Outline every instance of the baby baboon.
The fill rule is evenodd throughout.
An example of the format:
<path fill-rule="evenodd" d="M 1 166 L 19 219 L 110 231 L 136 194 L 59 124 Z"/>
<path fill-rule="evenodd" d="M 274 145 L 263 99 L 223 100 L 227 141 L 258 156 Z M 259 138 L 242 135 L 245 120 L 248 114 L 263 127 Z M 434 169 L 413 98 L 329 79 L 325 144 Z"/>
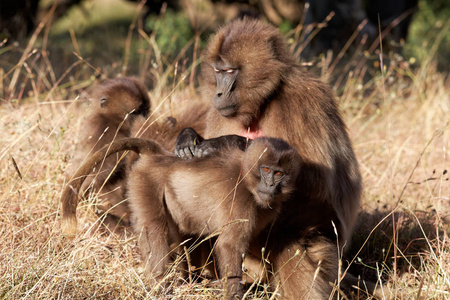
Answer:
<path fill-rule="evenodd" d="M 259 238 L 252 241 L 250 247 L 255 249 L 256 262 L 260 263 L 262 247 L 270 256 L 266 259 L 272 263 L 273 280 L 283 284 L 281 288 L 284 298 L 297 299 L 304 297 L 327 298 L 332 291 L 329 281 L 337 281 L 337 261 L 336 244 L 345 245 L 351 235 L 359 208 L 362 185 L 358 166 L 346 128 L 338 110 L 333 93 L 327 85 L 302 70 L 279 31 L 274 27 L 261 21 L 244 18 L 230 23 L 219 30 L 207 46 L 202 66 L 203 97 L 210 107 L 207 116 L 204 137 L 208 139 L 222 135 L 235 134 L 251 138 L 263 136 L 282 138 L 297 150 L 303 161 L 295 195 L 288 201 L 268 236 L 264 230 Z M 175 152 L 191 156 L 195 150 L 195 142 L 200 137 L 193 135 L 189 138 L 180 139 Z M 318 261 L 331 263 L 318 266 Z M 297 250 L 301 255 L 293 257 Z M 329 249 L 326 251 L 315 251 L 318 249 Z M 299 263 L 301 256 L 306 258 Z M 317 267 L 320 271 L 315 275 Z M 335 224 L 338 235 L 334 230 Z"/>
<path fill-rule="evenodd" d="M 81 136 L 80 151 L 77 156 L 77 161 L 81 161 L 92 152 L 96 151 L 114 140 L 130 136 L 132 124 L 137 116 L 147 116 L 150 109 L 150 101 L 145 86 L 137 78 L 129 77 L 110 79 L 94 90 L 93 97 L 92 110 L 83 125 L 84 129 Z M 125 167 L 125 161 L 119 161 L 121 153 L 109 157 L 94 171 L 95 175 L 87 179 L 82 186 L 81 191 L 91 190 L 97 192 L 102 191 L 100 202 L 97 207 L 101 212 L 108 212 L 104 223 L 113 228 L 120 222 L 126 226 L 129 222 L 129 213 L 127 204 L 123 202 Z"/>
<path fill-rule="evenodd" d="M 76 216 L 77 196 L 73 191 L 79 188 L 85 175 L 106 156 L 119 151 L 132 150 L 141 154 L 140 158 L 134 163 L 127 177 L 128 192 L 133 228 L 140 236 L 140 247 L 146 266 L 146 274 L 156 281 L 165 272 L 170 261 L 170 244 L 180 242 L 181 235 L 209 236 L 219 234 L 214 249 L 217 259 L 220 276 L 227 279 L 227 294 L 229 298 L 242 297 L 243 289 L 241 284 L 243 255 L 247 252 L 249 242 L 276 219 L 282 209 L 282 203 L 287 200 L 294 190 L 300 170 L 301 162 L 297 152 L 281 139 L 269 138 L 259 138 L 250 142 L 246 151 L 246 139 L 238 136 L 224 136 L 218 138 L 204 141 L 203 145 L 210 143 L 218 150 L 212 155 L 191 160 L 182 160 L 167 151 L 157 143 L 149 140 L 131 138 L 116 141 L 97 152 L 79 169 L 71 186 L 65 188 L 62 198 L 62 228 L 65 235 L 74 235 L 76 231 Z"/>

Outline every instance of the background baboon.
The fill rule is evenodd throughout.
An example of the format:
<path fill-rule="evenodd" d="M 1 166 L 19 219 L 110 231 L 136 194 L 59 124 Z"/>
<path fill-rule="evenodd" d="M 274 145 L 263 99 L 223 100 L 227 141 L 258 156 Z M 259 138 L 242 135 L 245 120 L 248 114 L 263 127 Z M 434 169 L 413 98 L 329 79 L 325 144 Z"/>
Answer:
<path fill-rule="evenodd" d="M 204 132 L 205 126 L 204 120 L 206 117 L 207 107 L 200 101 L 195 100 L 179 104 L 177 102 L 177 107 L 170 109 L 171 114 L 170 116 L 164 115 L 157 115 L 156 111 L 149 119 L 142 116 L 138 116 L 133 123 L 131 127 L 131 137 L 137 137 L 146 139 L 155 140 L 165 148 L 171 150 L 175 149 L 177 137 L 184 128 L 192 127 L 200 134 Z"/>
<path fill-rule="evenodd" d="M 181 234 L 204 236 L 219 234 L 215 248 L 221 277 L 227 277 L 229 298 L 242 297 L 242 261 L 250 240 L 275 220 L 282 208 L 282 204 L 294 191 L 301 164 L 299 154 L 284 141 L 272 138 L 260 138 L 252 141 L 245 152 L 246 139 L 238 136 L 225 136 L 203 142 L 203 146 L 211 142 L 221 150 L 203 159 L 184 161 L 171 154 L 155 142 L 142 139 L 125 139 L 116 141 L 97 152 L 80 168 L 72 187 L 67 186 L 62 196 L 63 212 L 62 226 L 65 234 L 74 234 L 76 230 L 76 194 L 72 192 L 72 188 L 77 190 L 86 174 L 107 155 L 126 150 L 132 150 L 143 154 L 129 171 L 127 184 L 134 231 L 140 234 L 140 246 L 146 266 L 146 274 L 153 278 L 163 274 L 169 263 L 170 243 L 181 243 Z M 180 233 L 174 233 L 173 227 Z"/>
<path fill-rule="evenodd" d="M 94 90 L 93 97 L 92 110 L 85 121 L 80 143 L 79 152 L 75 161 L 81 162 L 91 151 L 95 151 L 116 139 L 129 137 L 131 133 L 131 127 L 136 117 L 141 116 L 146 117 L 150 109 L 150 103 L 146 88 L 137 78 L 124 77 L 108 80 Z M 123 202 L 123 181 L 125 170 L 125 161 L 119 161 L 121 153 L 116 154 L 118 155 L 107 157 L 95 171 L 95 176 L 92 176 L 85 181 L 80 191 L 88 189 L 97 192 L 102 191 L 101 202 L 97 207 L 100 212 L 108 212 L 104 223 L 113 228 L 120 219 L 123 225 L 129 223 L 129 216 L 127 204 Z"/>
<path fill-rule="evenodd" d="M 206 120 L 205 139 L 230 134 L 236 134 L 251 138 L 266 136 L 282 138 L 297 150 L 302 159 L 302 170 L 297 183 L 297 193 L 286 204 L 270 233 L 263 231 L 257 240 L 251 242 L 250 248 L 257 262 L 261 261 L 261 248 L 265 247 L 268 259 L 272 264 L 274 279 L 282 285 L 283 296 L 291 299 L 328 297 L 332 290 L 329 281 L 337 281 L 337 263 L 336 240 L 341 248 L 350 238 L 359 208 L 361 189 L 361 181 L 358 166 L 346 129 L 339 112 L 331 88 L 302 70 L 289 51 L 283 37 L 275 27 L 256 20 L 245 19 L 232 22 L 220 29 L 208 44 L 202 65 L 203 87 L 203 98 L 210 103 Z M 183 151 L 192 146 L 193 138 L 180 141 L 176 151 Z M 336 225 L 338 235 L 336 236 L 332 222 Z M 317 278 L 313 273 L 319 269 Z"/>

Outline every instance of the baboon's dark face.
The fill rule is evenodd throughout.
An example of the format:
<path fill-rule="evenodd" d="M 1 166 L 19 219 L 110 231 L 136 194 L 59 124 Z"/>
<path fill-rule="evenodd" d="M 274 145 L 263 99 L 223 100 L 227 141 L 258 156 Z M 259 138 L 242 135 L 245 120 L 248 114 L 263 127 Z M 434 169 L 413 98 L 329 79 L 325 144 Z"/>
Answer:
<path fill-rule="evenodd" d="M 276 166 L 262 165 L 259 169 L 260 177 L 260 181 L 257 186 L 256 191 L 259 199 L 257 199 L 258 204 L 261 205 L 270 207 L 272 202 L 276 196 L 280 194 L 282 190 L 282 183 L 288 183 L 288 177 L 286 177 L 285 171 L 280 166 Z"/>
<path fill-rule="evenodd" d="M 301 166 L 301 160 L 297 152 L 285 142 L 283 140 L 274 138 L 256 138 L 248 148 L 244 170 L 250 170 L 250 174 L 246 179 L 249 186 L 252 190 L 253 195 L 258 206 L 264 208 L 273 208 L 278 204 L 288 199 L 295 189 Z"/>
<path fill-rule="evenodd" d="M 202 65 L 202 75 L 204 82 L 202 89 L 205 98 L 213 102 L 213 106 L 221 116 L 228 118 L 236 118 L 246 127 L 250 125 L 252 120 L 258 117 L 261 107 L 272 93 L 279 88 L 282 77 L 291 64 L 279 60 L 280 52 L 285 45 L 277 30 L 273 27 L 260 22 L 247 20 L 233 22 L 221 29 L 209 42 L 205 54 L 205 59 Z"/>
<path fill-rule="evenodd" d="M 239 74 L 239 69 L 235 66 L 231 66 L 227 64 L 221 63 L 216 63 L 212 66 L 215 74 L 216 84 L 216 88 L 213 99 L 213 105 L 220 114 L 225 117 L 232 117 L 238 112 L 239 108 L 239 100 L 234 92 Z"/>

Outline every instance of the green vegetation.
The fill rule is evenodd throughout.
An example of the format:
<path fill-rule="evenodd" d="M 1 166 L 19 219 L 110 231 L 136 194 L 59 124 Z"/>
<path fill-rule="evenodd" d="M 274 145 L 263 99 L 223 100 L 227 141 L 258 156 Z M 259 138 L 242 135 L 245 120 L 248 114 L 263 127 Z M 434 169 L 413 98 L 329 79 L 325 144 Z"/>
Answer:
<path fill-rule="evenodd" d="M 428 1 L 422 0 L 419 3 L 419 8 L 410 27 L 410 34 L 408 38 L 408 42 L 405 47 L 405 52 L 408 57 L 414 57 L 421 62 L 425 60 L 435 59 L 439 65 L 439 69 L 446 72 L 450 71 L 449 65 L 450 57 L 450 5 L 449 1 L 439 0 Z"/>
<path fill-rule="evenodd" d="M 148 30 L 154 32 L 155 38 L 160 51 L 169 59 L 173 59 L 187 44 L 192 42 L 194 37 L 194 33 L 191 27 L 188 17 L 182 12 L 175 12 L 172 10 L 168 10 L 160 17 L 153 15 L 148 21 L 145 27 Z"/>

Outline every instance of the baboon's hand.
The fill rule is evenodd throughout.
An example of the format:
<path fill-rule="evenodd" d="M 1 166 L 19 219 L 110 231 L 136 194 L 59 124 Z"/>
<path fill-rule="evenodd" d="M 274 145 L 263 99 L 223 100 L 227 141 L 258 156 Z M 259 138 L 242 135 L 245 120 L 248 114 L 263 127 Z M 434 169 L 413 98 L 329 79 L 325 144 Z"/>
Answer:
<path fill-rule="evenodd" d="M 204 157 L 209 155 L 215 152 L 219 149 L 218 144 L 213 140 L 205 140 L 195 147 L 194 152 L 194 156 L 197 157 Z"/>
<path fill-rule="evenodd" d="M 200 135 L 198 135 L 194 129 L 189 127 L 182 130 L 177 138 L 176 145 L 174 153 L 179 157 L 185 159 L 192 159 L 196 154 L 196 149 L 203 139 Z"/>

